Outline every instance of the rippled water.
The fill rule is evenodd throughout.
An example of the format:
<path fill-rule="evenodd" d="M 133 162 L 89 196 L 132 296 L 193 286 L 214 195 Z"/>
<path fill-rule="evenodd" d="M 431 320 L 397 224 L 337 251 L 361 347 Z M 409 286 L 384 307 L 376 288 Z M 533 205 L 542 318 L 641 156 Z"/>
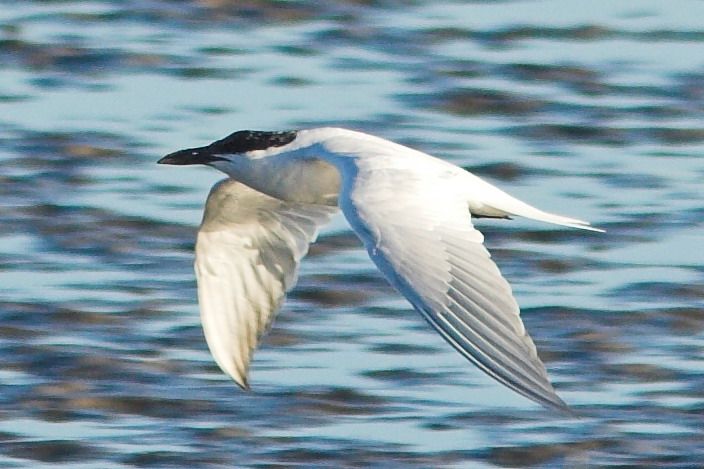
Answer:
<path fill-rule="evenodd" d="M 0 466 L 102 468 L 147 467 L 597 467 L 694 467 L 702 464 L 704 416 L 704 252 L 702 238 L 704 158 L 704 4 L 695 0 L 622 2 L 536 1 L 473 2 L 393 1 L 284 2 L 266 1 L 1 1 L 0 21 Z M 406 143 L 464 166 L 539 207 L 587 219 L 609 231 L 603 236 L 521 221 L 477 221 L 522 306 L 523 315 L 560 394 L 584 417 L 565 420 L 492 383 L 449 348 L 383 281 L 341 219 L 326 230 L 302 268 L 301 280 L 252 365 L 253 393 L 242 392 L 216 368 L 206 348 L 198 318 L 192 262 L 193 239 L 207 189 L 222 176 L 206 168 L 163 168 L 153 164 L 163 153 L 217 139 L 236 129 L 285 129 L 322 125 L 348 126 Z"/>

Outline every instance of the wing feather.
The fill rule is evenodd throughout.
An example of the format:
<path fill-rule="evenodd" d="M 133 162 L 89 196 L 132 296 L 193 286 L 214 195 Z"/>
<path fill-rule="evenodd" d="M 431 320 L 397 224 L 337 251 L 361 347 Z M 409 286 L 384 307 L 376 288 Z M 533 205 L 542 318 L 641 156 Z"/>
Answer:
<path fill-rule="evenodd" d="M 231 179 L 225 179 L 214 186 L 209 194 L 203 219 L 197 238 L 195 267 L 201 316 L 206 340 L 217 364 L 243 388 L 248 388 L 247 376 L 250 361 L 262 335 L 268 330 L 287 292 L 295 285 L 298 265 L 307 252 L 309 244 L 315 240 L 320 226 L 328 221 L 336 211 L 337 207 L 284 202 L 265 195 Z"/>
<path fill-rule="evenodd" d="M 341 193 L 340 204 L 346 217 L 367 248 L 369 255 L 392 285 L 401 292 L 445 340 L 488 375 L 510 388 L 547 407 L 569 413 L 568 407 L 554 391 L 532 340 L 526 331 L 520 318 L 518 305 L 507 282 L 483 245 L 483 235 L 472 226 L 465 190 L 457 185 L 456 173 L 446 172 L 441 165 L 410 169 L 410 165 L 400 161 L 394 169 L 389 157 L 383 161 L 384 171 L 377 171 L 378 162 L 371 158 L 359 158 L 346 188 Z"/>

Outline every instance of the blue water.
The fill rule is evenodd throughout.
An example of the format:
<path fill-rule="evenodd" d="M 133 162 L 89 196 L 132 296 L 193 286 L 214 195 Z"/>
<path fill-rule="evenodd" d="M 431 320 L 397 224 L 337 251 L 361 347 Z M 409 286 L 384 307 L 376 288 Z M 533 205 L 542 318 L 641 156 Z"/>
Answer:
<path fill-rule="evenodd" d="M 704 398 L 704 251 L 702 247 L 704 152 L 704 4 L 695 0 L 622 2 L 595 1 L 413 2 L 154 2 L 83 1 L 0 2 L 0 466 L 102 468 L 153 467 L 695 467 L 701 465 Z M 333 221 L 302 266 L 301 278 L 252 364 L 252 393 L 241 392 L 213 363 L 200 330 L 192 266 L 194 237 L 208 188 L 222 176 L 209 168 L 167 168 L 154 164 L 160 156 L 180 148 L 205 144 L 238 129 L 288 129 L 324 125 L 351 127 L 402 142 L 461 165 L 538 207 L 588 220 L 609 231 L 602 236 L 523 221 L 476 220 L 499 267 L 512 284 L 524 318 L 560 394 L 583 418 L 557 417 L 486 378 L 446 345 L 381 278 L 342 219 Z"/>

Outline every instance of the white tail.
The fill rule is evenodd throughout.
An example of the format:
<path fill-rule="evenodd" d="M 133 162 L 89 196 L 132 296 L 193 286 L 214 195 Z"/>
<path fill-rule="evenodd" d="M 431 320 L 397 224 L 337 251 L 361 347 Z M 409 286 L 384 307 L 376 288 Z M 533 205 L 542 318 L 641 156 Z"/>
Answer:
<path fill-rule="evenodd" d="M 605 232 L 605 230 L 591 226 L 589 222 L 559 215 L 543 211 L 519 201 L 521 206 L 514 207 L 516 208 L 507 212 L 509 215 L 513 215 L 558 225 L 581 229 L 598 232 Z"/>
<path fill-rule="evenodd" d="M 598 232 L 606 232 L 602 229 L 593 227 L 588 222 L 543 211 L 515 198 L 471 173 L 466 173 L 473 180 L 469 187 L 470 193 L 470 212 L 476 215 L 499 217 L 506 216 L 517 216 L 568 227 Z"/>

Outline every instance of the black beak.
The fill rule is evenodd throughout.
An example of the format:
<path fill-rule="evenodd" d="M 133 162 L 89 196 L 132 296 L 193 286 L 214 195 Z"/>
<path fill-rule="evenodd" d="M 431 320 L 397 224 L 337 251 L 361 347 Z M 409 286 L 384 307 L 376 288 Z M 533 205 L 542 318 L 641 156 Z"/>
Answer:
<path fill-rule="evenodd" d="M 213 154 L 211 146 L 202 147 L 180 150 L 167 155 L 158 160 L 157 164 L 184 165 L 207 164 L 219 160 L 223 160 L 225 159 Z"/>

